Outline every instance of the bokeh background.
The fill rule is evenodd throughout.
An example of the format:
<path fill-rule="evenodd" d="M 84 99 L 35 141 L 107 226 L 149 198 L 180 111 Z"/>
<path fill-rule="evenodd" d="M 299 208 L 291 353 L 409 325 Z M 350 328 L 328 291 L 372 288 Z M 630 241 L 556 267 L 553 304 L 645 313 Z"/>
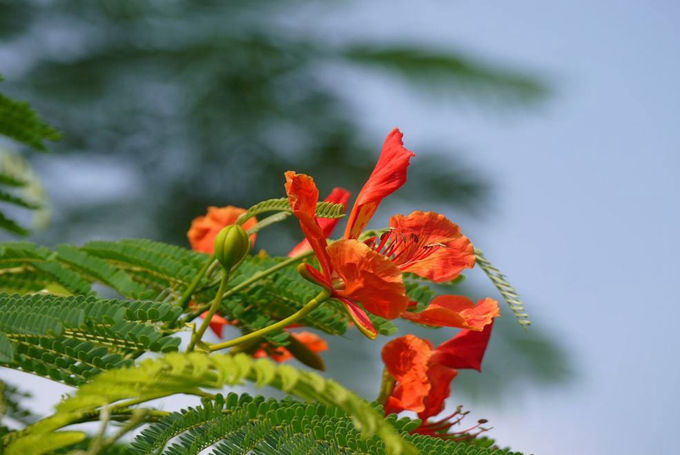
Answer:
<path fill-rule="evenodd" d="M 534 325 L 524 332 L 506 308 L 481 374 L 464 372 L 454 381 L 450 407 L 460 403 L 495 426 L 491 433 L 501 445 L 535 454 L 675 454 L 671 429 L 678 425 L 680 370 L 676 361 L 679 344 L 672 331 L 680 313 L 676 281 L 680 225 L 678 210 L 680 158 L 680 4 L 672 1 L 516 1 L 512 2 L 434 1 L 203 1 L 0 1 L 0 70 L 3 93 L 28 101 L 65 136 L 45 155 L 28 155 L 51 199 L 50 224 L 29 239 L 48 244 L 143 236 L 185 245 L 187 225 L 209 205 L 249 205 L 262 199 L 282 196 L 282 172 L 288 168 L 313 174 L 324 191 L 340 184 L 356 193 L 375 162 L 383 137 L 396 125 L 404 131 L 406 146 L 416 152 L 406 186 L 382 206 L 374 225 L 384 225 L 390 213 L 430 208 L 452 217 L 522 293 Z M 353 335 L 332 341 L 327 373 L 368 398 L 374 398 L 380 377 L 379 347 Z M 33 389 L 35 409 L 46 411 L 54 404 L 54 392 L 69 391 L 19 373 L 0 372 L 0 376 Z M 258 246 L 281 254 L 298 239 L 294 222 L 285 229 L 262 235 Z M 497 295 L 478 269 L 467 274 L 466 291 L 476 297 Z M 441 330 L 427 334 L 436 342 L 451 335 Z"/>

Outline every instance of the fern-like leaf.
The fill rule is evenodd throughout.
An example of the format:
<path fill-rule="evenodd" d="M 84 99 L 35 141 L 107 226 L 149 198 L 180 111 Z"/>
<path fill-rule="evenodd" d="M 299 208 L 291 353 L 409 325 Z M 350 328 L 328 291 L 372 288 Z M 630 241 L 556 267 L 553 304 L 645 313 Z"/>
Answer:
<path fill-rule="evenodd" d="M 519 323 L 524 327 L 528 327 L 531 323 L 528 315 L 525 310 L 524 305 L 516 290 L 508 281 L 505 275 L 489 261 L 479 249 L 475 248 L 476 262 L 489 278 L 495 286 L 501 295 L 508 304 Z"/>
<path fill-rule="evenodd" d="M 281 212 L 292 213 L 289 200 L 286 198 L 277 198 L 263 201 L 252 206 L 240 217 L 239 222 L 241 223 L 254 216 L 269 212 Z M 345 209 L 344 205 L 335 203 L 322 201 L 317 203 L 316 210 L 316 216 L 320 218 L 339 218 L 343 217 L 345 213 Z"/>
<path fill-rule="evenodd" d="M 417 450 L 400 435 L 370 404 L 335 382 L 309 372 L 299 370 L 287 365 L 278 365 L 266 359 L 255 360 L 246 354 L 208 356 L 201 353 L 171 354 L 159 359 L 147 359 L 135 367 L 105 371 L 91 382 L 80 387 L 75 394 L 58 405 L 56 415 L 39 422 L 20 433 L 7 435 L 3 440 L 7 447 L 7 455 L 21 454 L 35 438 L 43 435 L 47 436 L 77 420 L 83 415 L 125 399 L 148 400 L 179 393 L 195 393 L 198 388 L 220 389 L 224 386 L 238 384 L 245 380 L 253 381 L 259 387 L 268 385 L 298 397 L 344 411 L 364 438 L 379 437 L 384 445 L 387 454 L 417 454 Z M 44 452 L 33 452 L 37 455 Z"/>
<path fill-rule="evenodd" d="M 0 294 L 0 350 L 3 356 L 0 365 L 24 370 L 68 384 L 75 385 L 81 384 L 105 369 L 114 368 L 129 364 L 132 359 L 147 351 L 164 352 L 176 350 L 180 340 L 162 333 L 158 325 L 176 320 L 181 310 L 175 305 L 154 302 L 99 299 L 92 297 L 59 297 L 51 295 L 39 295 L 25 296 Z M 8 346 L 3 340 L 9 340 Z"/>
<path fill-rule="evenodd" d="M 218 455 L 252 454 L 256 455 L 311 454 L 336 455 L 385 455 L 385 447 L 381 439 L 376 437 L 363 438 L 353 425 L 350 415 L 342 409 L 319 404 L 294 401 L 288 399 L 277 400 L 230 393 L 226 398 L 218 394 L 214 400 L 203 400 L 203 405 L 172 413 L 145 429 L 132 444 L 133 455 L 194 455 L 212 445 L 211 454 Z M 485 450 L 465 442 L 446 441 L 426 436 L 409 434 L 421 421 L 404 418 L 397 420 L 393 415 L 386 419 L 404 438 L 413 442 L 422 455 L 470 454 L 481 455 L 499 455 L 506 452 L 492 449 Z"/>
<path fill-rule="evenodd" d="M 48 151 L 43 141 L 48 140 L 57 140 L 61 137 L 59 133 L 40 119 L 36 112 L 32 110 L 28 103 L 16 101 L 0 94 L 0 134 L 6 136 L 40 151 Z"/>

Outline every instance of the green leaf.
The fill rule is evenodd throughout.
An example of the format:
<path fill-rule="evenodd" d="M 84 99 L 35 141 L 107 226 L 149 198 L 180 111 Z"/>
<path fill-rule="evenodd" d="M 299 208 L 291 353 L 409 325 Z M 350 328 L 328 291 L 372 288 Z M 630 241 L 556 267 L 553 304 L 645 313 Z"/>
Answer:
<path fill-rule="evenodd" d="M 20 455 L 33 454 L 38 455 L 48 453 L 58 449 L 72 445 L 82 441 L 86 438 L 86 434 L 78 431 L 63 431 L 46 434 L 40 434 L 24 436 L 7 448 L 5 452 L 6 455 Z"/>
<path fill-rule="evenodd" d="M 17 141 L 25 144 L 37 150 L 45 152 L 47 149 L 43 141 L 48 140 L 57 140 L 61 137 L 59 133 L 40 119 L 37 113 L 31 109 L 28 103 L 24 102 L 15 101 L 1 94 L 0 95 L 0 134 L 11 138 Z"/>
<path fill-rule="evenodd" d="M 21 226 L 1 212 L 0 213 L 0 228 L 4 229 L 10 232 L 23 236 L 28 235 L 29 231 L 25 228 Z"/>
<path fill-rule="evenodd" d="M 508 304 L 520 325 L 527 328 L 531 323 L 524 307 L 524 303 L 519 297 L 518 293 L 515 288 L 511 285 L 504 274 L 489 261 L 479 249 L 475 248 L 476 262 L 489 278 L 495 286 L 501 295 Z"/>
<path fill-rule="evenodd" d="M 417 450 L 396 431 L 375 408 L 358 396 L 331 380 L 325 379 L 313 373 L 298 370 L 288 365 L 278 365 L 266 359 L 255 360 L 246 354 L 226 355 L 215 354 L 210 356 L 196 352 L 187 354 L 171 354 L 162 358 L 144 360 L 138 366 L 105 371 L 91 382 L 80 387 L 75 394 L 58 405 L 56 414 L 29 427 L 20 434 L 4 437 L 3 442 L 7 444 L 8 455 L 21 453 L 17 448 L 25 448 L 27 439 L 35 440 L 42 436 L 51 437 L 55 431 L 76 421 L 85 414 L 92 412 L 101 407 L 127 399 L 148 400 L 180 393 L 195 393 L 197 388 L 221 389 L 224 385 L 236 385 L 247 379 L 261 386 L 268 385 L 311 402 L 340 409 L 347 414 L 363 438 L 379 437 L 384 445 L 387 454 L 417 454 Z M 37 455 L 45 452 L 32 452 Z"/>
<path fill-rule="evenodd" d="M 182 310 L 176 305 L 147 301 L 130 301 L 79 296 L 67 297 L 40 294 L 23 296 L 0 294 L 0 352 L 7 353 L 0 360 L 1 365 L 34 373 L 38 375 L 71 385 L 79 385 L 105 369 L 114 368 L 129 364 L 131 360 L 146 352 L 165 352 L 177 350 L 180 339 L 169 335 L 162 329 L 162 323 L 176 320 Z M 2 342 L 3 338 L 9 341 L 11 350 Z"/>
<path fill-rule="evenodd" d="M 451 52 L 438 52 L 434 50 L 409 46 L 395 46 L 363 45 L 350 47 L 341 51 L 341 56 L 355 63 L 383 68 L 398 73 L 410 81 L 430 90 L 434 87 L 450 88 L 456 86 L 461 86 L 467 90 L 501 96 L 505 99 L 512 99 L 524 101 L 536 101 L 547 95 L 548 89 L 539 81 L 529 76 L 484 64 L 462 55 Z"/>
<path fill-rule="evenodd" d="M 256 454 L 313 454 L 336 455 L 362 454 L 385 455 L 385 446 L 379 437 L 364 438 L 354 427 L 350 414 L 336 407 L 294 401 L 289 399 L 277 400 L 231 393 L 225 397 L 217 395 L 214 400 L 203 400 L 202 405 L 170 414 L 145 429 L 132 443 L 132 455 L 155 455 L 196 454 L 211 446 L 213 455 Z M 481 455 L 502 454 L 506 451 L 478 449 L 492 445 L 483 440 L 486 445 L 442 440 L 426 436 L 412 436 L 407 433 L 416 428 L 421 421 L 404 418 L 398 420 L 392 415 L 386 419 L 405 439 L 413 442 L 422 455 L 468 454 Z"/>
<path fill-rule="evenodd" d="M 12 361 L 14 357 L 14 348 L 10 341 L 4 333 L 0 332 L 0 363 L 7 363 Z"/>
<path fill-rule="evenodd" d="M 10 204 L 15 205 L 29 209 L 36 209 L 40 208 L 40 205 L 33 202 L 25 199 L 0 190 L 0 202 L 4 202 Z"/>
<path fill-rule="evenodd" d="M 241 223 L 254 216 L 269 212 L 279 212 L 292 213 L 289 200 L 286 198 L 277 198 L 263 201 L 252 206 L 240 217 L 238 222 Z M 343 204 L 334 203 L 322 201 L 317 203 L 316 210 L 316 216 L 320 218 L 342 218 L 345 214 L 345 208 Z"/>

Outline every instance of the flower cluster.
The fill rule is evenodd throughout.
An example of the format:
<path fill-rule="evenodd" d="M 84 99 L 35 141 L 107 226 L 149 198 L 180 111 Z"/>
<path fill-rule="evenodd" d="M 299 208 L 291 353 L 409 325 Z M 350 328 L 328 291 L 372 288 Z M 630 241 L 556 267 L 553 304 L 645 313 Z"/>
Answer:
<path fill-rule="evenodd" d="M 368 314 L 387 319 L 401 318 L 423 325 L 463 329 L 436 348 L 427 340 L 408 334 L 389 341 L 381 351 L 388 382 L 384 383 L 384 407 L 387 414 L 406 410 L 416 412 L 424 423 L 415 431 L 435 435 L 457 435 L 447 430 L 465 414 L 459 411 L 440 421 L 427 421 L 444 410 L 444 403 L 450 392 L 450 384 L 460 369 L 480 369 L 495 319 L 500 314 L 497 301 L 487 298 L 475 302 L 467 297 L 458 295 L 439 295 L 422 310 L 409 298 L 404 281 L 405 274 L 412 274 L 435 283 L 444 283 L 456 279 L 463 270 L 474 267 L 476 260 L 473 245 L 457 225 L 438 212 L 415 211 L 407 215 L 398 214 L 390 217 L 388 229 L 376 232 L 364 230 L 384 198 L 399 189 L 407 180 L 407 168 L 415 154 L 404 147 L 401 132 L 396 128 L 387 137 L 375 168 L 359 192 L 351 210 L 341 239 L 329 240 L 339 220 L 319 218 L 315 215 L 320 193 L 312 177 L 293 171 L 286 172 L 284 185 L 292 213 L 298 220 L 304 238 L 288 255 L 294 257 L 312 251 L 319 266 L 304 261 L 297 269 L 304 277 L 327 291 L 329 297 L 341 303 L 352 322 L 367 338 L 374 339 L 379 335 Z M 193 249 L 212 254 L 214 239 L 222 228 L 235 223 L 246 210 L 228 206 L 223 208 L 209 207 L 207 216 L 194 219 L 188 235 Z M 290 332 L 294 340 L 316 353 L 329 349 L 325 341 L 310 332 Z M 293 357 L 287 349 L 261 343 L 254 352 L 255 357 L 268 356 L 280 362 Z M 351 195 L 345 188 L 334 188 L 325 200 L 347 206 Z M 215 313 L 210 325 L 219 337 L 228 321 Z M 258 223 L 253 216 L 242 225 L 246 230 Z M 252 234 L 251 244 L 257 240 Z"/>

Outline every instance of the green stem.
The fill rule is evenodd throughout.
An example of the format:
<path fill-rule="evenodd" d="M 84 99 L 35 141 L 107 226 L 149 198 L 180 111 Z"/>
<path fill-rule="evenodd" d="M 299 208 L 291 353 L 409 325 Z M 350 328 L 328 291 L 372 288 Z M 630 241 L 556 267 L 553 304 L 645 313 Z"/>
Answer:
<path fill-rule="evenodd" d="M 299 310 L 290 316 L 280 321 L 269 326 L 242 336 L 222 343 L 214 344 L 209 346 L 209 351 L 215 351 L 235 346 L 248 341 L 262 336 L 268 333 L 284 328 L 302 318 L 305 316 L 328 298 L 330 294 L 327 290 L 323 290 L 315 297 L 306 304 Z"/>
<path fill-rule="evenodd" d="M 376 401 L 381 404 L 384 405 L 392 392 L 395 384 L 395 381 L 393 377 L 386 368 L 383 371 L 382 380 L 378 396 Z"/>
<path fill-rule="evenodd" d="M 311 256 L 315 253 L 311 250 L 301 254 L 292 258 L 289 258 L 270 268 L 254 274 L 253 276 L 225 292 L 222 296 L 222 300 L 223 300 L 235 294 L 251 285 L 261 279 L 298 261 L 307 257 Z M 183 323 L 187 323 L 202 314 L 209 306 L 209 303 L 200 307 L 194 312 L 189 314 L 184 318 Z"/>
<path fill-rule="evenodd" d="M 222 300 L 222 296 L 230 275 L 229 271 L 224 270 L 222 279 L 218 290 L 207 314 L 197 332 L 194 333 L 188 346 L 186 352 L 191 352 L 194 348 L 196 344 L 200 342 L 212 319 L 212 318 L 217 311 Z"/>
<path fill-rule="evenodd" d="M 280 212 L 273 215 L 267 217 L 260 221 L 248 230 L 248 234 L 256 233 L 265 228 L 271 225 L 284 220 L 288 218 L 291 214 L 284 212 Z"/>
<path fill-rule="evenodd" d="M 189 302 L 194 291 L 210 265 L 214 260 L 214 254 L 211 254 L 206 262 L 202 267 L 198 273 L 183 294 L 179 303 L 182 309 L 185 310 Z"/>

